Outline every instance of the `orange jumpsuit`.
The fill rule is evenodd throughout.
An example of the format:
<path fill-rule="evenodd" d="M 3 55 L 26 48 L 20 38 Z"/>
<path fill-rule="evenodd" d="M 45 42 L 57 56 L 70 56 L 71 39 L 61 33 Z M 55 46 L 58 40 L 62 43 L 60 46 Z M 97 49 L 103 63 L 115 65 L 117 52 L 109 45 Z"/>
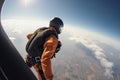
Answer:
<path fill-rule="evenodd" d="M 44 49 L 41 59 L 41 64 L 43 71 L 43 72 L 45 76 L 46 80 L 53 80 L 53 75 L 51 65 L 51 58 L 53 55 L 55 51 L 58 44 L 58 38 L 57 40 L 56 36 L 52 35 L 47 38 L 46 39 L 44 45 L 43 44 Z M 35 69 L 38 75 L 38 79 L 41 80 L 41 78 L 40 74 L 38 70 L 38 68 L 35 64 L 34 66 L 34 70 Z M 30 34 L 26 36 L 28 37 L 26 38 L 31 39 L 29 38 L 33 35 Z"/>

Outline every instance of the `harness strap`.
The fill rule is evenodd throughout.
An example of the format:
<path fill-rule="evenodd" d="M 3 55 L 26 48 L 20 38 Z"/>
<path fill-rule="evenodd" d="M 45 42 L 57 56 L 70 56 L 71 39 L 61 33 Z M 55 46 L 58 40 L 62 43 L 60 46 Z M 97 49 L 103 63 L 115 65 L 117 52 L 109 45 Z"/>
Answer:
<path fill-rule="evenodd" d="M 46 80 L 42 69 L 41 64 L 40 57 L 38 55 L 36 58 L 35 56 L 35 61 L 39 70 L 39 72 L 41 76 L 42 80 Z"/>
<path fill-rule="evenodd" d="M 37 67 L 38 65 L 39 72 L 41 76 L 42 80 L 46 80 L 41 66 L 38 62 Z"/>
<path fill-rule="evenodd" d="M 30 67 L 34 66 L 36 64 L 38 68 L 38 70 L 41 76 L 42 80 L 46 80 L 42 69 L 40 58 L 40 56 L 34 57 L 27 56 L 27 59 L 26 64 Z"/>

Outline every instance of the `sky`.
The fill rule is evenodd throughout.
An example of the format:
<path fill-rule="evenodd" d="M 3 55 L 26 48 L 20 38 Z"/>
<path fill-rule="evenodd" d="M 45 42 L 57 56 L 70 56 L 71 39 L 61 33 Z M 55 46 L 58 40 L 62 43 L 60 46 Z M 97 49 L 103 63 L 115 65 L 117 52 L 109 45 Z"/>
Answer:
<path fill-rule="evenodd" d="M 120 30 L 120 0 L 5 0 L 5 2 L 2 9 L 2 17 L 1 15 L 2 20 L 9 19 L 27 19 L 32 20 L 37 19 L 41 21 L 49 21 L 52 17 L 57 16 L 61 18 L 64 22 L 65 26 L 70 25 L 74 27 L 77 27 L 86 29 L 91 31 L 100 33 L 107 36 L 115 39 L 119 41 L 120 41 L 120 36 L 119 38 Z"/>

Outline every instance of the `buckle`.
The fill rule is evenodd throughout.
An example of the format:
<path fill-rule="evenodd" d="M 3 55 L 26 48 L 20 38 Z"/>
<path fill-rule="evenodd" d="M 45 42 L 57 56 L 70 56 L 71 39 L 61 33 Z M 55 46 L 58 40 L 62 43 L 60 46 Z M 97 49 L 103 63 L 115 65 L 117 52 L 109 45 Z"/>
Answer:
<path fill-rule="evenodd" d="M 38 55 L 36 58 L 35 56 L 35 61 L 38 62 L 40 62 L 40 57 Z"/>

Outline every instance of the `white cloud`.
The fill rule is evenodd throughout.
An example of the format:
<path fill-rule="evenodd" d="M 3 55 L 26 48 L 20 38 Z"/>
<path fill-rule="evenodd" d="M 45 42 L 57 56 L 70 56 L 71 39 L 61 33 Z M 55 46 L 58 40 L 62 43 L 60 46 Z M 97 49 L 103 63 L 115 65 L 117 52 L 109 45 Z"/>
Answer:
<path fill-rule="evenodd" d="M 15 29 L 16 31 L 16 28 L 18 32 L 23 32 L 24 30 L 24 32 L 29 31 L 33 31 L 37 28 L 45 26 L 48 26 L 46 21 L 45 20 L 33 19 L 6 19 L 1 21 L 3 26 L 5 27 L 2 27 L 6 30 L 10 28 L 11 29 Z M 22 31 L 20 31 L 20 30 L 21 30 Z"/>
<path fill-rule="evenodd" d="M 97 33 L 92 31 L 90 31 L 86 29 L 80 28 L 80 25 L 78 28 L 77 25 L 74 29 L 74 26 L 66 25 L 64 29 L 66 29 L 62 32 L 66 31 L 65 32 L 72 34 L 70 35 L 75 38 L 75 37 L 78 38 L 83 38 L 80 40 L 86 39 L 90 41 L 97 40 L 102 43 L 104 43 L 112 46 L 118 50 L 120 50 L 120 45 L 119 47 L 120 43 L 120 42 L 117 41 L 113 39 L 109 38 L 108 37 Z"/>
<path fill-rule="evenodd" d="M 108 60 L 107 59 L 105 53 L 106 52 L 93 41 L 98 39 L 94 38 L 91 39 L 91 35 L 92 36 L 89 32 L 84 33 L 86 32 L 82 31 L 84 32 L 80 31 L 78 33 L 78 30 L 76 30 L 75 33 L 70 32 L 72 33 L 70 39 L 71 40 L 73 40 L 77 42 L 78 44 L 80 42 L 81 43 L 92 51 L 93 51 L 94 55 L 95 56 L 97 60 L 99 60 L 100 63 L 103 68 L 104 66 L 105 72 L 104 74 L 106 74 L 104 75 L 109 77 L 107 78 L 113 78 L 112 72 L 113 74 L 112 66 L 113 68 L 114 64 Z"/>

